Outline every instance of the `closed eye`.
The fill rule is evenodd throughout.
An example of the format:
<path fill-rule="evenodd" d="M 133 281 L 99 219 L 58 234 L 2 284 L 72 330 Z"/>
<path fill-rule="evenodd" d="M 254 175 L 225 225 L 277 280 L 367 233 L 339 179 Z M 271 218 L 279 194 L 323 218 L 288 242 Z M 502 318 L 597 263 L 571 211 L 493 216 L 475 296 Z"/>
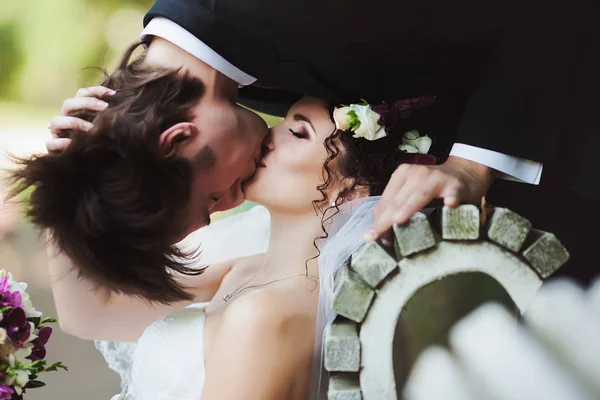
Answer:
<path fill-rule="evenodd" d="M 308 139 L 309 137 L 308 133 L 305 131 L 294 131 L 294 130 L 290 128 L 289 131 L 296 137 L 300 139 Z"/>

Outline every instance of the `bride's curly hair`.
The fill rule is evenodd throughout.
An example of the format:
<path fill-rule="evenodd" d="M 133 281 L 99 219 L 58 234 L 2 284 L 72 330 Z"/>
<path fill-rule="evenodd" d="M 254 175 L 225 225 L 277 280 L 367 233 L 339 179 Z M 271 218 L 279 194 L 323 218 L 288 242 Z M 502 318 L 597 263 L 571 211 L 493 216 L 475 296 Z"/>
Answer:
<path fill-rule="evenodd" d="M 314 245 L 319 253 L 317 242 L 328 237 L 326 225 L 339 211 L 339 206 L 346 201 L 345 197 L 358 188 L 368 190 L 369 196 L 377 196 L 382 194 L 392 175 L 399 165 L 406 163 L 419 164 L 424 158 L 406 153 L 399 149 L 405 132 L 416 129 L 422 134 L 435 138 L 435 145 L 431 152 L 438 164 L 444 162 L 453 143 L 454 134 L 458 129 L 464 98 L 456 95 L 438 96 L 434 104 L 414 111 L 410 117 L 396 122 L 386 137 L 373 141 L 354 138 L 352 133 L 335 129 L 323 142 L 328 154 L 323 166 L 323 183 L 317 187 L 322 197 L 313 201 L 313 207 L 318 214 L 322 216 L 322 225 L 323 235 L 315 239 Z M 341 179 L 348 179 L 353 183 L 339 194 L 333 205 L 330 204 L 330 190 Z M 333 112 L 336 105 L 325 101 L 324 106 L 333 122 Z"/>
<path fill-rule="evenodd" d="M 321 194 L 321 198 L 313 202 L 314 207 L 322 213 L 329 205 L 328 201 L 329 197 L 328 192 L 337 177 L 342 179 L 347 178 L 352 179 L 353 185 L 339 194 L 336 204 L 341 204 L 344 200 L 344 196 L 358 187 L 368 189 L 370 196 L 377 196 L 382 194 L 391 176 L 398 166 L 404 163 L 419 163 L 418 156 L 406 153 L 398 148 L 402 143 L 404 133 L 413 130 L 418 130 L 421 135 L 428 135 L 435 138 L 435 146 L 429 153 L 435 157 L 437 163 L 442 163 L 446 159 L 459 123 L 461 104 L 458 98 L 442 97 L 437 100 L 435 104 L 414 111 L 410 117 L 395 123 L 391 131 L 383 138 L 373 141 L 354 138 L 351 132 L 336 130 L 324 140 L 323 144 L 327 151 L 328 156 L 323 166 L 323 176 L 324 182 L 317 188 Z M 328 112 L 332 122 L 335 105 L 325 101 L 324 106 Z"/>
<path fill-rule="evenodd" d="M 165 303 L 192 298 L 175 279 L 174 272 L 191 275 L 198 274 L 203 270 L 189 268 L 184 254 L 173 244 L 176 233 L 174 228 L 180 212 L 189 202 L 191 180 L 194 163 L 182 158 L 166 158 L 160 153 L 158 143 L 161 132 L 178 123 L 191 120 L 190 111 L 204 93 L 204 85 L 200 80 L 178 70 L 163 69 L 143 64 L 143 55 L 132 60 L 134 53 L 141 43 L 136 43 L 127 50 L 116 70 L 100 84 L 116 90 L 116 94 L 100 97 L 110 106 L 102 112 L 79 111 L 73 115 L 94 123 L 92 131 L 73 130 L 60 132 L 73 140 L 64 151 L 15 160 L 21 166 L 12 172 L 13 189 L 8 198 L 12 198 L 33 187 L 28 203 L 28 215 L 35 225 L 48 231 L 52 242 L 74 262 L 77 273 L 102 288 Z"/>

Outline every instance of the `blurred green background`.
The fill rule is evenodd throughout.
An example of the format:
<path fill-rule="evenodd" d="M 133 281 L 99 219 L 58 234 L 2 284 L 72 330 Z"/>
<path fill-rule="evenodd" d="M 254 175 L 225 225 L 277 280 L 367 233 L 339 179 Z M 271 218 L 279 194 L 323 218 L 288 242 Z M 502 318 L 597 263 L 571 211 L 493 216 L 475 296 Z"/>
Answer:
<path fill-rule="evenodd" d="M 85 68 L 92 67 L 110 68 L 126 46 L 137 39 L 141 30 L 143 13 L 151 6 L 152 0 L 104 0 L 100 1 L 86 0 L 9 0 L 3 2 L 0 12 L 0 100 L 19 103 L 32 107 L 40 107 L 40 111 L 59 106 L 64 98 L 73 94 L 78 87 L 92 83 L 99 78 L 98 71 Z"/>
<path fill-rule="evenodd" d="M 98 83 L 102 75 L 100 68 L 110 71 L 128 45 L 137 40 L 142 28 L 142 18 L 153 2 L 148 0 L 3 0 L 0 9 L 0 269 L 10 270 L 17 278 L 31 284 L 29 289 L 35 305 L 47 315 L 56 315 L 47 268 L 46 248 L 31 225 L 21 217 L 18 207 L 2 202 L 7 189 L 3 188 L 3 171 L 11 167 L 6 153 L 24 156 L 45 151 L 45 143 L 50 137 L 47 127 L 52 116 L 59 114 L 63 100 L 74 95 L 78 88 Z M 109 370 L 93 343 L 79 340 L 64 334 L 57 327 L 48 347 L 49 361 L 62 360 L 71 368 L 70 372 L 49 373 L 41 379 L 48 383 L 47 387 L 30 391 L 26 399 L 106 400 L 120 391 L 116 374 Z M 251 203 L 245 203 L 237 209 L 213 217 L 215 219 L 250 208 Z"/>

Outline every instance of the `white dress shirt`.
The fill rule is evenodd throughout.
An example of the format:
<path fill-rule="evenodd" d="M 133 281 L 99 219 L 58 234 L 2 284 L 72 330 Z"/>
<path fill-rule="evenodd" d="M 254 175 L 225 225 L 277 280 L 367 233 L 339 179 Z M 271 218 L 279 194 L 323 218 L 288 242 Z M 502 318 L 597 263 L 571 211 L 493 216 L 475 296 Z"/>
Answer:
<path fill-rule="evenodd" d="M 254 83 L 256 79 L 233 65 L 204 43 L 189 32 L 174 22 L 162 17 L 156 17 L 151 20 L 140 35 L 142 40 L 148 36 L 158 36 L 174 44 L 189 53 L 236 82 L 241 86 L 246 86 Z M 496 170 L 501 173 L 500 178 L 518 181 L 535 185 L 539 184 L 544 164 L 464 144 L 456 143 L 452 149 L 450 155 L 476 162 Z"/>

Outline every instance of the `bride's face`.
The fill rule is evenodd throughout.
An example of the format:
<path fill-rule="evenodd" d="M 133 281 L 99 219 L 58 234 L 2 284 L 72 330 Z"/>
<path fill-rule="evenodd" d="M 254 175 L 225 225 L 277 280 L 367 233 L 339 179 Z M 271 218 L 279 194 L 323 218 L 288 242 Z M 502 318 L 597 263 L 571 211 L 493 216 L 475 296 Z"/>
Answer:
<path fill-rule="evenodd" d="M 335 126 L 331 120 L 328 111 L 321 100 L 310 97 L 304 97 L 292 106 L 283 122 L 271 128 L 264 143 L 266 150 L 262 160 L 253 178 L 246 183 L 244 188 L 247 199 L 265 206 L 272 211 L 282 211 L 288 213 L 296 213 L 313 212 L 312 201 L 323 198 L 316 187 L 324 182 L 323 167 L 328 155 L 323 143 L 325 139 L 334 132 Z M 329 167 L 335 169 L 334 161 Z"/>

